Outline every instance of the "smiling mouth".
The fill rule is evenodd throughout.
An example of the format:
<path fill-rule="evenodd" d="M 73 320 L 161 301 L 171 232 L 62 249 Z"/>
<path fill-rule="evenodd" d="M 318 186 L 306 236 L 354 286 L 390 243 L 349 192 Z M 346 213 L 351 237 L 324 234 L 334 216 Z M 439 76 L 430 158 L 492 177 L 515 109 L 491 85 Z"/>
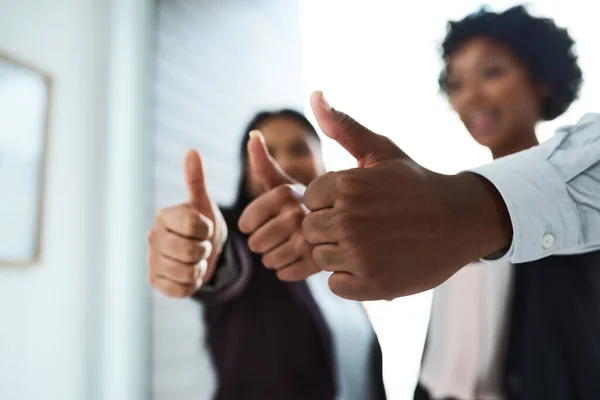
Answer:
<path fill-rule="evenodd" d="M 499 117 L 498 112 L 493 110 L 487 110 L 485 111 L 479 111 L 472 113 L 469 117 L 467 126 L 469 130 L 473 133 L 478 134 L 483 134 L 489 132 L 495 126 L 498 121 Z"/>

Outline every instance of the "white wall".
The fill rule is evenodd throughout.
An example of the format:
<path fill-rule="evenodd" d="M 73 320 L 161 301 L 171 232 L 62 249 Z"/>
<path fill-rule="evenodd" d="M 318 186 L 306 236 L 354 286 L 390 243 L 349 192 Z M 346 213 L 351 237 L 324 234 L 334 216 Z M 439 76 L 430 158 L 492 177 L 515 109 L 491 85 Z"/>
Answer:
<path fill-rule="evenodd" d="M 50 2 L 31 0 L 0 0 L 0 48 L 49 72 L 55 80 L 50 132 L 50 148 L 47 165 L 42 258 L 40 265 L 26 268 L 0 268 L 0 398 L 13 400 L 30 399 L 83 399 L 85 391 L 89 333 L 86 327 L 89 321 L 87 311 L 91 304 L 92 279 L 98 253 L 96 246 L 102 233 L 87 227 L 99 224 L 99 216 L 94 212 L 99 203 L 92 194 L 101 178 L 99 158 L 103 156 L 97 149 L 102 147 L 103 122 L 97 110 L 103 108 L 105 75 L 101 68 L 107 43 L 101 34 L 107 27 L 106 11 L 93 0 L 69 0 Z"/>
<path fill-rule="evenodd" d="M 110 82 L 114 80 L 111 61 L 124 57 L 123 51 L 115 55 L 110 33 L 117 25 L 126 26 L 136 2 L 119 0 L 115 9 L 110 1 L 88 0 L 0 0 L 0 49 L 50 73 L 54 79 L 53 107 L 50 122 L 50 145 L 46 175 L 42 256 L 40 264 L 25 268 L 0 267 L 0 400 L 76 400 L 100 398 L 111 376 L 102 373 L 110 368 L 120 344 L 125 342 L 123 332 L 130 328 L 126 319 L 123 329 L 115 329 L 115 319 L 106 318 L 105 290 L 106 268 L 104 255 L 107 249 L 117 267 L 143 271 L 144 260 L 139 257 L 143 242 L 142 234 L 139 246 L 115 257 L 115 244 L 105 238 L 105 233 L 116 232 L 115 221 L 105 221 L 105 216 L 119 216 L 125 207 L 131 211 L 130 200 L 118 197 L 126 202 L 105 212 L 106 199 L 123 186 L 115 178 L 120 162 L 123 169 L 130 167 L 132 162 L 124 161 L 127 148 L 116 146 L 117 156 L 113 154 L 115 143 L 106 141 L 125 118 L 107 105 L 109 97 L 115 94 Z M 121 309 L 134 316 L 136 303 L 122 295 L 132 290 L 131 279 L 125 279 L 114 288 Z M 134 227 L 124 232 L 141 231 L 138 211 L 118 222 L 127 227 L 129 223 Z M 125 352 L 124 366 L 132 369 L 143 360 L 143 355 Z M 119 392 L 135 394 L 122 386 L 115 385 L 111 400 L 143 398 L 138 396 L 123 397 Z M 120 38 L 124 43 L 132 43 L 128 36 L 139 26 L 134 23 Z M 132 110 L 133 97 L 126 95 L 120 105 Z M 129 123 L 126 127 L 139 130 L 139 124 Z M 124 375 L 125 380 L 136 375 L 134 371 Z M 131 175 L 126 172 L 123 179 L 131 181 Z M 113 273 L 112 278 L 117 280 L 123 277 Z M 143 273 L 139 285 L 144 285 Z M 140 384 L 129 380 L 129 385 Z M 134 260 L 134 265 L 124 263 Z"/>

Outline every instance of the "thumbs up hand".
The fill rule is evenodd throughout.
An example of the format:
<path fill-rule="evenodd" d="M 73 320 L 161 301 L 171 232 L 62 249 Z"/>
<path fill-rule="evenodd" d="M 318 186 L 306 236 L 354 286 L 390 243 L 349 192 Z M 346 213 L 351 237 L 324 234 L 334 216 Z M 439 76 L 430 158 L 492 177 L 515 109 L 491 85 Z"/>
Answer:
<path fill-rule="evenodd" d="M 313 245 L 312 258 L 318 268 L 333 272 L 328 283 L 332 291 L 342 297 L 359 300 L 391 299 L 427 290 L 440 284 L 468 263 L 502 249 L 502 244 L 509 245 L 512 232 L 508 215 L 499 195 L 491 184 L 482 178 L 468 173 L 449 176 L 435 173 L 422 167 L 412 160 L 388 138 L 374 133 L 343 113 L 331 108 L 319 91 L 311 96 L 311 105 L 320 126 L 324 133 L 337 142 L 356 158 L 359 168 L 326 174 L 318 178 L 308 186 L 303 199 L 310 212 L 303 221 L 303 233 L 306 240 Z"/>
<path fill-rule="evenodd" d="M 249 235 L 248 244 L 251 251 L 261 254 L 263 263 L 266 267 L 275 271 L 280 279 L 286 281 L 296 281 L 304 279 L 318 271 L 311 259 L 311 247 L 305 240 L 301 231 L 302 222 L 308 210 L 302 205 L 302 197 L 305 187 L 287 176 L 269 154 L 261 134 L 257 131 L 252 131 L 248 146 L 251 173 L 262 185 L 265 193 L 249 204 L 242 214 L 238 224 L 241 231 Z"/>
<path fill-rule="evenodd" d="M 208 280 L 213 276 L 217 261 L 227 237 L 227 227 L 220 211 L 210 198 L 206 189 L 203 169 L 200 155 L 192 149 L 186 155 L 184 163 L 185 178 L 189 195 L 189 202 L 162 209 L 157 214 L 153 226 L 148 235 L 148 251 L 149 279 L 154 288 L 170 297 L 187 297 L 196 292 L 203 282 Z"/>

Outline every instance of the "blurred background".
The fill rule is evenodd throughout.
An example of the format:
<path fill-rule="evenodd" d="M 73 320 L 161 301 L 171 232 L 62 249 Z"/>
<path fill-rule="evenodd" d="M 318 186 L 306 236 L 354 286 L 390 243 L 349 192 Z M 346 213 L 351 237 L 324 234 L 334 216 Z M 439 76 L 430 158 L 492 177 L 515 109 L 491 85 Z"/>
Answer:
<path fill-rule="evenodd" d="M 30 266 L 0 266 L 0 400 L 64 400 L 209 399 L 215 384 L 204 343 L 198 302 L 168 299 L 151 291 L 146 281 L 145 234 L 157 209 L 186 200 L 182 163 L 185 150 L 197 147 L 204 159 L 209 191 L 222 205 L 232 201 L 238 176 L 237 142 L 248 117 L 259 109 L 284 106 L 305 109 L 312 120 L 307 98 L 313 90 L 322 89 L 333 106 L 345 111 L 373 130 L 390 137 L 418 162 L 435 171 L 452 173 L 490 161 L 489 153 L 474 143 L 438 92 L 437 79 L 441 66 L 438 47 L 449 19 L 461 18 L 484 4 L 471 0 L 413 2 L 329 0 L 0 0 L 0 51 L 46 71 L 52 81 L 42 209 L 40 258 Z M 430 292 L 389 302 L 366 305 L 384 350 L 384 376 L 389 399 L 410 399 L 415 385 L 429 317 Z M 559 125 L 575 123 L 584 112 L 597 111 L 600 100 L 600 57 L 595 40 L 600 33 L 592 2 L 542 0 L 529 2 L 532 11 L 552 17 L 574 36 L 585 78 L 581 97 L 563 117 L 540 126 L 540 139 L 547 139 Z M 330 171 L 352 167 L 356 164 L 335 142 L 324 140 L 324 157 Z M 518 2 L 495 0 L 485 2 L 489 7 L 503 9 Z M 1 226 L 5 238 L 15 228 Z"/>

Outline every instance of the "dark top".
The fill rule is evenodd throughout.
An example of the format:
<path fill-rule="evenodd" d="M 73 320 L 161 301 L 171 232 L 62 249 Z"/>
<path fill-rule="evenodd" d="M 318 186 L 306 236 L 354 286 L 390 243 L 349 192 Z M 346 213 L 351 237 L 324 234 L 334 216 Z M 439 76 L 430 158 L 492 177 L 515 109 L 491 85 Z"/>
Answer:
<path fill-rule="evenodd" d="M 600 250 L 587 254 L 564 256 L 554 256 L 528 263 L 514 265 L 513 286 L 513 296 L 504 373 L 507 400 L 600 400 Z M 417 387 L 414 400 L 429 400 L 425 388 Z"/>
<path fill-rule="evenodd" d="M 222 210 L 229 229 L 228 244 L 239 270 L 236 277 L 229 284 L 217 290 L 201 290 L 194 297 L 204 303 L 204 317 L 207 330 L 207 344 L 217 372 L 218 388 L 214 399 L 221 400 L 270 399 L 301 400 L 330 400 L 335 398 L 334 360 L 330 333 L 327 325 L 305 282 L 281 282 L 274 272 L 264 267 L 259 256 L 250 252 L 247 246 L 247 237 L 239 232 L 236 222 L 241 212 Z M 378 343 L 374 343 L 373 370 L 381 383 L 381 354 Z M 375 400 L 385 398 L 382 382 L 379 395 Z"/>
<path fill-rule="evenodd" d="M 507 353 L 505 381 L 509 400 L 541 399 L 550 400 L 600 400 L 600 251 L 585 254 L 568 256 L 555 256 L 525 264 L 515 265 L 514 288 L 514 299 Z"/>

